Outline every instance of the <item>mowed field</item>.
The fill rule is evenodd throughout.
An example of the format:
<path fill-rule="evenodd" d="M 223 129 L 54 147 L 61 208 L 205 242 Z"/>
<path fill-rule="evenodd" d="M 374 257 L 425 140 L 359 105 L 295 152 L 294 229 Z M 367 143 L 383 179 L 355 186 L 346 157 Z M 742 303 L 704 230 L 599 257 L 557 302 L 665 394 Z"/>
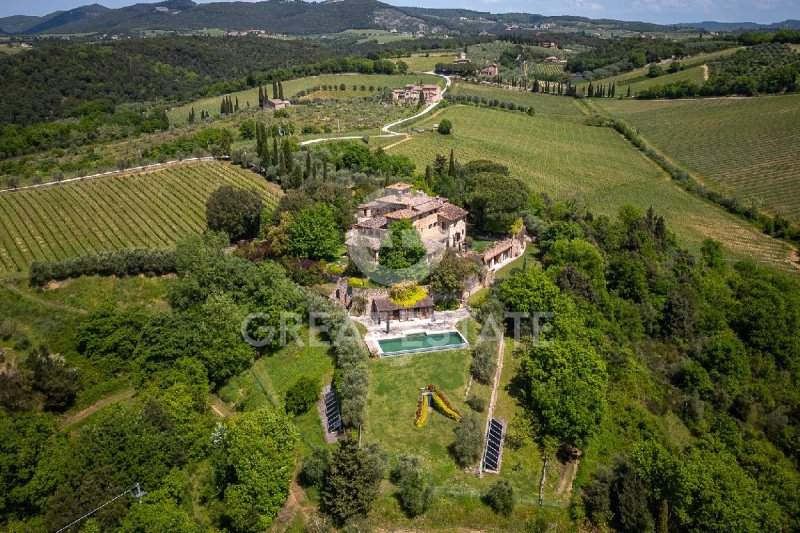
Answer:
<path fill-rule="evenodd" d="M 359 90 L 362 85 L 366 86 L 398 88 L 410 83 L 417 83 L 422 80 L 426 83 L 434 83 L 444 87 L 445 80 L 437 76 L 418 74 L 395 75 L 375 74 L 329 74 L 300 78 L 283 82 L 284 92 L 284 98 L 290 99 L 302 90 L 307 90 L 313 87 L 322 85 L 345 84 L 347 90 L 334 93 L 339 98 L 349 98 L 366 96 L 374 93 Z M 218 96 L 197 100 L 191 103 L 170 109 L 167 113 L 170 125 L 179 125 L 188 122 L 188 115 L 193 107 L 198 117 L 201 110 L 208 112 L 213 117 L 219 115 L 222 96 Z M 251 89 L 230 93 L 231 99 L 238 100 L 241 109 L 246 109 L 248 102 L 252 108 L 258 106 L 258 87 Z M 272 98 L 272 84 L 267 85 L 268 96 Z M 358 87 L 354 92 L 353 86 Z"/>
<path fill-rule="evenodd" d="M 794 221 L 800 221 L 800 94 L 769 97 L 644 101 L 597 100 L 597 104 L 611 115 L 623 119 L 638 129 L 645 138 L 666 155 L 681 164 L 703 181 L 716 188 L 747 202 L 752 199 L 762 204 L 767 210 L 784 215 Z"/>
<path fill-rule="evenodd" d="M 452 148 L 458 160 L 491 159 L 507 164 L 514 175 L 523 179 L 536 191 L 543 191 L 556 198 L 564 199 L 575 197 L 583 199 L 594 212 L 615 215 L 620 206 L 630 203 L 646 210 L 650 205 L 666 218 L 670 228 L 694 248 L 706 238 L 713 238 L 722 242 L 735 258 L 747 257 L 788 268 L 792 249 L 783 242 L 769 238 L 736 217 L 680 189 L 654 164 L 610 128 L 589 126 L 564 120 L 554 120 L 538 110 L 536 116 L 531 117 L 521 113 L 466 106 L 451 106 L 418 124 L 426 128 L 445 117 L 453 121 L 453 134 L 446 136 L 433 133 L 414 134 L 411 139 L 390 148 L 390 153 L 402 153 L 413 159 L 420 168 L 432 163 L 437 154 L 448 154 Z"/>
<path fill-rule="evenodd" d="M 506 89 L 484 84 L 478 84 L 455 81 L 449 91 L 453 94 L 458 94 L 470 96 L 477 96 L 488 100 L 496 99 L 502 102 L 511 102 L 518 105 L 532 106 L 537 114 L 577 121 L 581 120 L 582 115 L 574 99 L 561 96 L 536 93 L 511 89 Z"/>
<path fill-rule="evenodd" d="M 185 236 L 201 232 L 205 226 L 205 203 L 212 191 L 222 185 L 228 184 L 259 191 L 266 205 L 276 205 L 280 192 L 278 188 L 252 173 L 227 163 L 217 162 L 202 162 L 181 164 L 149 172 L 100 178 L 0 194 L 0 278 L 23 274 L 33 260 L 57 260 L 80 254 L 140 247 L 169 248 Z"/>

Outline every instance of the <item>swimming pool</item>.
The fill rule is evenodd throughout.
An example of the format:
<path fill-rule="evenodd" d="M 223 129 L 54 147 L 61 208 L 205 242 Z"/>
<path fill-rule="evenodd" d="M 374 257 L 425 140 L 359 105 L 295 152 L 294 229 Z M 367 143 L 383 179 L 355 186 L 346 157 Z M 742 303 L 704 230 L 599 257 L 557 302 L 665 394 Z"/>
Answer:
<path fill-rule="evenodd" d="M 401 337 L 379 340 L 377 342 L 383 356 L 423 352 L 427 351 L 451 349 L 466 348 L 470 345 L 459 331 L 454 330 L 438 333 L 419 333 L 409 334 Z"/>

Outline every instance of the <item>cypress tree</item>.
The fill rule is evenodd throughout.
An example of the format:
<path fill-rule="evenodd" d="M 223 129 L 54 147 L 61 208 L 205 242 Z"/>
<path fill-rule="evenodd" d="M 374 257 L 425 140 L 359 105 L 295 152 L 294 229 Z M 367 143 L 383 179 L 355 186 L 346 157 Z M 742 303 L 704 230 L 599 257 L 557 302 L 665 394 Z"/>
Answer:
<path fill-rule="evenodd" d="M 190 123 L 194 123 L 195 121 L 195 112 L 193 106 L 189 114 L 188 121 Z"/>
<path fill-rule="evenodd" d="M 291 171 L 290 175 L 289 184 L 290 188 L 295 189 L 299 188 L 302 185 L 303 181 L 302 173 L 299 167 L 295 167 L 293 171 Z"/>
<path fill-rule="evenodd" d="M 280 176 L 284 176 L 287 174 L 286 161 L 285 157 L 281 157 L 279 153 L 276 153 L 276 158 L 278 162 L 277 164 L 278 168 L 278 173 Z"/>
<path fill-rule="evenodd" d="M 418 107 L 422 107 L 426 104 L 426 100 L 424 91 L 422 90 L 420 90 L 420 94 L 419 98 Z"/>
<path fill-rule="evenodd" d="M 456 173 L 455 170 L 454 151 L 451 149 L 449 161 L 448 171 L 448 175 L 454 178 Z"/>
<path fill-rule="evenodd" d="M 587 92 L 588 97 L 593 97 L 594 95 L 594 88 L 592 82 L 590 81 Z"/>
<path fill-rule="evenodd" d="M 279 99 L 284 100 L 284 92 L 282 84 L 282 81 L 278 81 L 279 97 Z"/>
<path fill-rule="evenodd" d="M 255 129 L 256 139 L 256 153 L 258 157 L 262 157 L 263 149 L 262 123 L 258 122 Z"/>
<path fill-rule="evenodd" d="M 273 138 L 272 147 L 272 160 L 273 158 L 272 164 L 276 166 L 280 165 L 279 164 L 279 154 L 277 137 L 273 135 L 272 140 Z"/>
<path fill-rule="evenodd" d="M 270 165 L 272 161 L 272 156 L 270 152 L 269 142 L 267 135 L 266 129 L 262 124 L 263 136 L 264 140 L 263 145 L 263 154 L 261 158 L 265 165 Z"/>
<path fill-rule="evenodd" d="M 277 99 L 278 97 L 278 88 L 277 81 L 273 81 L 273 99 Z"/>
<path fill-rule="evenodd" d="M 626 95 L 629 99 L 631 96 L 631 87 L 632 86 L 628 85 L 627 90 L 627 95 Z"/>
<path fill-rule="evenodd" d="M 432 173 L 430 165 L 426 165 L 425 172 L 425 180 L 428 186 L 432 188 L 433 182 L 432 177 Z"/>
<path fill-rule="evenodd" d="M 310 150 L 306 150 L 306 158 L 304 176 L 304 180 L 306 180 L 310 178 L 311 174 L 311 159 Z"/>
<path fill-rule="evenodd" d="M 235 105 L 234 110 L 238 112 L 239 110 L 239 105 L 238 96 L 237 96 L 235 101 Z"/>
<path fill-rule="evenodd" d="M 291 149 L 289 143 L 284 141 L 283 143 L 283 156 L 282 158 L 285 162 L 285 166 L 288 172 L 292 172 L 294 166 L 292 154 Z"/>
<path fill-rule="evenodd" d="M 258 97 L 259 107 L 263 107 L 264 105 L 264 94 L 262 86 L 259 85 L 258 92 Z"/>
<path fill-rule="evenodd" d="M 316 181 L 318 176 L 318 164 L 314 164 L 312 168 L 312 177 L 314 181 Z"/>

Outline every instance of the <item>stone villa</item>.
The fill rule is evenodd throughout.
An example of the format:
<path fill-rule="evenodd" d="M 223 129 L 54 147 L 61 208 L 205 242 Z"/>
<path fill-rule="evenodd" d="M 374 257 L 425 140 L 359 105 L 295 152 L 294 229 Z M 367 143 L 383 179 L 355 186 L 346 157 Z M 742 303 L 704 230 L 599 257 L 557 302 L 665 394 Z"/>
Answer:
<path fill-rule="evenodd" d="M 376 260 L 381 241 L 386 234 L 390 223 L 396 220 L 409 220 L 420 234 L 423 243 L 430 254 L 442 251 L 447 247 L 464 250 L 467 211 L 449 203 L 443 198 L 430 196 L 420 191 L 414 191 L 411 185 L 401 182 L 386 187 L 386 195 L 359 205 L 357 211 L 357 222 L 347 234 L 348 248 L 369 246 Z"/>
<path fill-rule="evenodd" d="M 442 97 L 440 85 L 432 84 L 427 84 L 419 85 L 409 84 L 405 88 L 392 90 L 392 102 L 404 104 L 416 104 L 420 98 L 420 93 L 424 93 L 426 102 L 430 104 L 441 100 Z"/>

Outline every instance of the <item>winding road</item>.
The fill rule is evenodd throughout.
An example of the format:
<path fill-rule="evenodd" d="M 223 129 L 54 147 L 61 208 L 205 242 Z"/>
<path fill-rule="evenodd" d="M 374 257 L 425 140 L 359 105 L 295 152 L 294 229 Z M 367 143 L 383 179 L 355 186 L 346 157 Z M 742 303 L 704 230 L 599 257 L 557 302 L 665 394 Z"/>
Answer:
<path fill-rule="evenodd" d="M 369 137 L 373 138 L 386 138 L 407 136 L 408 134 L 392 131 L 392 128 L 413 120 L 425 115 L 438 106 L 439 101 L 429 104 L 423 111 L 410 117 L 398 120 L 383 126 L 381 129 L 382 134 Z M 331 141 L 352 140 L 362 139 L 365 136 L 343 136 L 339 137 L 326 137 L 307 140 L 298 144 L 305 146 L 318 143 Z M 430 71 L 428 72 L 423 72 L 420 74 L 428 74 L 444 78 L 447 82 L 442 92 L 443 96 L 451 84 L 451 77 Z"/>

